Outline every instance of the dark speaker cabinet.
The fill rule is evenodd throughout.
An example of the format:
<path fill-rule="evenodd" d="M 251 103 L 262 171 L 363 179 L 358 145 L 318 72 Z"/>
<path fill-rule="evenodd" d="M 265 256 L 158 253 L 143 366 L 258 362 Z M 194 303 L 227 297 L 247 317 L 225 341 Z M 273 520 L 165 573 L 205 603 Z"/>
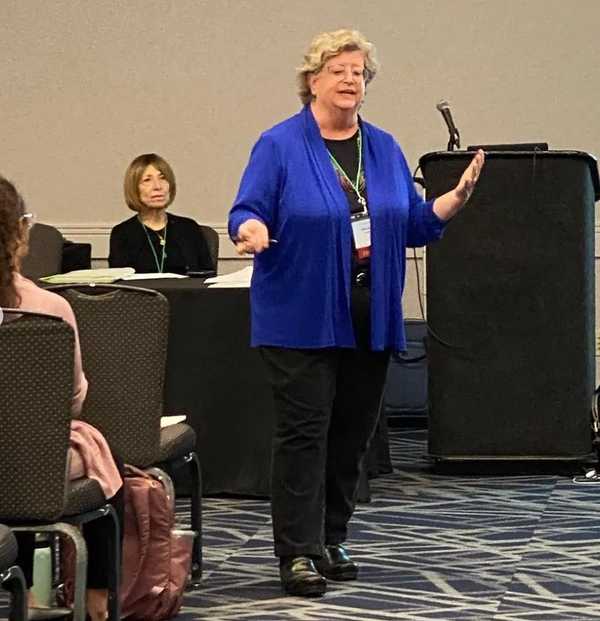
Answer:
<path fill-rule="evenodd" d="M 591 453 L 590 413 L 595 380 L 594 315 L 594 203 L 600 193 L 596 160 L 581 152 L 542 152 L 490 152 L 476 190 L 466 208 L 450 222 L 442 239 L 428 247 L 426 260 L 428 321 L 431 332 L 427 347 L 429 370 L 429 453 L 437 459 L 579 459 Z M 436 197 L 453 188 L 473 155 L 462 152 L 429 153 L 420 159 L 428 198 Z"/>
<path fill-rule="evenodd" d="M 400 356 L 395 354 L 390 358 L 382 404 L 382 409 L 390 427 L 398 427 L 427 428 L 428 399 L 427 394 L 427 362 L 425 350 L 425 340 L 427 333 L 427 327 L 425 321 L 409 319 L 405 323 L 407 350 Z"/>

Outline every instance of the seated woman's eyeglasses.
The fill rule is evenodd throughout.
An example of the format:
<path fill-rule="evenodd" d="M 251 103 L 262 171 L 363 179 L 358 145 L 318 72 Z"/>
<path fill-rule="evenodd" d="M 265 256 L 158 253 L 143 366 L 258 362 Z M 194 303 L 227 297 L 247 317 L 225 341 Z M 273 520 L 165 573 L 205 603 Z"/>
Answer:
<path fill-rule="evenodd" d="M 23 214 L 20 218 L 21 221 L 24 221 L 29 229 L 33 228 L 34 225 L 36 221 L 36 216 L 33 212 L 30 212 Z"/>

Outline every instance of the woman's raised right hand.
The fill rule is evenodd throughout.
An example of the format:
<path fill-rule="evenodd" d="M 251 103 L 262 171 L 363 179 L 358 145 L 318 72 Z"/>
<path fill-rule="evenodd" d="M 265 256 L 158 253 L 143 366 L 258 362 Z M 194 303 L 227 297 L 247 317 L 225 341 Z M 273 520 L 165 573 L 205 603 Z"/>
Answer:
<path fill-rule="evenodd" d="M 237 235 L 236 250 L 238 254 L 258 254 L 269 247 L 269 233 L 267 228 L 263 222 L 255 219 L 249 219 L 242 223 L 239 227 Z"/>

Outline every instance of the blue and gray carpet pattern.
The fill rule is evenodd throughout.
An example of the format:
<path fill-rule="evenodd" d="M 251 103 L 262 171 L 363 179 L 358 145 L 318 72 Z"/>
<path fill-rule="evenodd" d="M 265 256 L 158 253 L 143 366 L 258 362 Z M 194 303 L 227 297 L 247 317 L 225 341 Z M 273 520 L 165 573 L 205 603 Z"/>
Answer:
<path fill-rule="evenodd" d="M 209 498 L 204 500 L 204 578 L 200 589 L 186 594 L 179 620 L 188 621 L 204 619 L 214 621 L 382 621 L 394 619 L 416 621 L 581 621 L 600 618 L 600 484 L 574 485 L 571 475 L 579 471 L 543 474 L 439 474 L 426 457 L 426 431 L 403 431 L 390 434 L 394 472 L 371 481 L 372 503 L 359 505 L 351 524 L 349 550 L 362 568 L 357 582 L 331 583 L 325 596 L 317 600 L 285 597 L 279 586 L 278 567 L 272 555 L 272 539 L 268 501 L 253 499 Z M 178 501 L 178 517 L 183 521 L 188 514 L 185 501 Z"/>
<path fill-rule="evenodd" d="M 207 499 L 205 515 L 205 574 L 203 588 L 187 595 L 180 619 L 304 621 L 361 621 L 399 619 L 415 621 L 544 621 L 600 619 L 600 485 L 575 485 L 568 474 L 438 475 L 426 457 L 426 435 L 424 431 L 392 433 L 391 444 L 394 472 L 371 481 L 373 502 L 359 505 L 352 522 L 349 550 L 362 567 L 358 582 L 331 583 L 324 598 L 313 600 L 285 597 L 280 590 L 277 565 L 273 556 L 268 502 L 255 500 Z"/>

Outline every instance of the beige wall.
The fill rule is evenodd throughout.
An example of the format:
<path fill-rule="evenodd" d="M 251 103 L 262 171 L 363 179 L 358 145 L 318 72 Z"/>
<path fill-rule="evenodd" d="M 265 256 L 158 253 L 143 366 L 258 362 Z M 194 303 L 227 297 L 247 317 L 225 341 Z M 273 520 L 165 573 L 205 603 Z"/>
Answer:
<path fill-rule="evenodd" d="M 173 210 L 224 230 L 225 219 L 250 148 L 260 132 L 298 109 L 293 73 L 310 38 L 318 31 L 349 25 L 359 28 L 376 43 L 383 69 L 369 91 L 363 116 L 395 133 L 413 165 L 424 152 L 445 148 L 446 131 L 434 104 L 442 97 L 450 100 L 464 143 L 545 140 L 554 148 L 575 148 L 600 154 L 600 128 L 597 103 L 600 92 L 599 0 L 423 0 L 419 2 L 396 0 L 304 0 L 296 4 L 285 0 L 71 0 L 1 0 L 0 39 L 1 172 L 17 182 L 41 220 L 58 225 L 73 239 L 93 241 L 95 258 L 106 256 L 107 233 L 113 224 L 129 215 L 121 196 L 121 180 L 125 167 L 137 153 L 156 150 L 173 164 L 180 188 Z M 229 244 L 223 243 L 223 255 L 230 252 Z"/>

